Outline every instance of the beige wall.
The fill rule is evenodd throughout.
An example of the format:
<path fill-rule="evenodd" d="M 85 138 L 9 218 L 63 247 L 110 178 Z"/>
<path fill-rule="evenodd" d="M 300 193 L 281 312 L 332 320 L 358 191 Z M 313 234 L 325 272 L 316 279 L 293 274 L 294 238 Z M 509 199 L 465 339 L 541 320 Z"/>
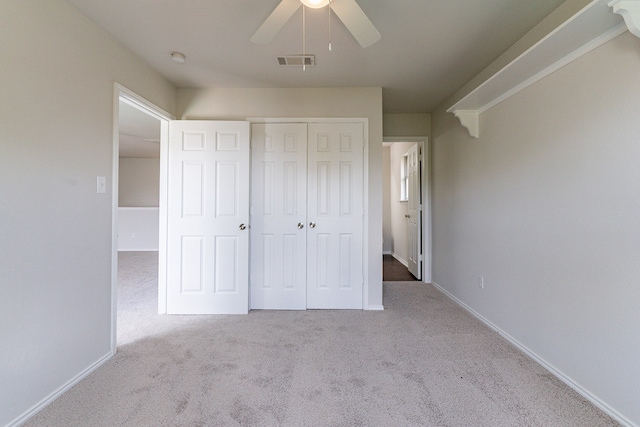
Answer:
<path fill-rule="evenodd" d="M 383 131 L 384 137 L 423 136 L 431 136 L 431 115 L 426 113 L 419 113 L 415 114 L 383 114 Z"/>
<path fill-rule="evenodd" d="M 178 117 L 186 119 L 244 120 L 248 118 L 292 117 L 318 118 L 322 117 L 345 118 L 369 118 L 369 154 L 366 162 L 369 174 L 367 199 L 369 208 L 366 229 L 369 241 L 367 249 L 368 273 L 369 279 L 365 286 L 368 295 L 364 305 L 373 308 L 382 307 L 382 136 L 382 88 L 263 89 L 232 89 L 214 88 L 212 89 L 179 89 L 177 101 Z"/>
<path fill-rule="evenodd" d="M 119 207 L 159 207 L 160 162 L 160 158 L 119 158 Z"/>
<path fill-rule="evenodd" d="M 640 311 L 637 306 L 640 299 L 640 166 L 640 40 L 627 32 L 480 115 L 480 138 L 474 141 L 454 117 L 443 110 L 451 105 L 443 104 L 433 116 L 433 271 L 434 281 L 579 386 L 635 424 L 640 424 Z M 485 290 L 478 289 L 477 276 L 484 276 Z"/>
<path fill-rule="evenodd" d="M 111 287 L 113 130 L 114 82 L 120 83 L 168 111 L 174 111 L 175 88 L 67 3 L 60 0 L 5 0 L 0 3 L 0 130 L 0 342 L 0 425 L 6 425 L 19 418 L 92 365 L 111 354 Z M 106 176 L 107 194 L 96 194 L 96 176 Z"/>

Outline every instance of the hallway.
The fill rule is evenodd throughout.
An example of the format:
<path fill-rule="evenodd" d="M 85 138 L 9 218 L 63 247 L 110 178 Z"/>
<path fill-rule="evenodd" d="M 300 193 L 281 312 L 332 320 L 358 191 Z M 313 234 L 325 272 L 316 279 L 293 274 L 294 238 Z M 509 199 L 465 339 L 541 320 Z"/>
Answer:
<path fill-rule="evenodd" d="M 391 255 L 383 255 L 383 281 L 417 281 L 417 279 L 408 271 L 407 267 Z"/>

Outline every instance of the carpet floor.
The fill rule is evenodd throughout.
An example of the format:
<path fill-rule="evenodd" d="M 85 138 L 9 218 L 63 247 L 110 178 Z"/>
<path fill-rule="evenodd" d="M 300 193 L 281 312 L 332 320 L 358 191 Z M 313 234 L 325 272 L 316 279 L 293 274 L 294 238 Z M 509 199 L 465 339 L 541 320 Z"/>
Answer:
<path fill-rule="evenodd" d="M 384 287 L 384 312 L 318 310 L 300 311 L 254 311 L 244 316 L 157 316 L 157 253 L 121 253 L 120 262 L 118 354 L 27 422 L 27 426 L 530 426 L 613 426 L 617 423 L 429 285 L 418 282 L 385 282 Z"/>

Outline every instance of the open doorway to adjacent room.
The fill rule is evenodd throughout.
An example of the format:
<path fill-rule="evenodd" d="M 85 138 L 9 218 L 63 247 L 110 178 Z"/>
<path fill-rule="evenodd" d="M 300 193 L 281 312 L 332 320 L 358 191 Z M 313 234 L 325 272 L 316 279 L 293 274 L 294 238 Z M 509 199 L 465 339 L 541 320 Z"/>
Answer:
<path fill-rule="evenodd" d="M 428 162 L 428 139 L 423 137 L 392 139 L 385 138 L 383 148 L 383 281 L 419 281 L 430 282 L 430 226 L 428 180 L 429 173 Z"/>
<path fill-rule="evenodd" d="M 121 87 L 116 86 L 117 121 L 114 125 L 114 230 L 114 273 L 115 277 L 113 303 L 114 330 L 112 345 L 113 349 L 141 338 L 145 330 L 141 326 L 149 316 L 158 315 L 159 242 L 160 168 L 162 123 L 170 118 L 133 94 Z"/>

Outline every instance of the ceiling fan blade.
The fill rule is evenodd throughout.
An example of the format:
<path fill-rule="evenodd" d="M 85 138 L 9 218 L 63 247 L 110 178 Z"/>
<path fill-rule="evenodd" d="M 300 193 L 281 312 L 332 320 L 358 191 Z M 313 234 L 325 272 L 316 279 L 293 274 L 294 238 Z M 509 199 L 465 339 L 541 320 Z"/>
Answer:
<path fill-rule="evenodd" d="M 264 44 L 271 42 L 274 37 L 298 9 L 301 5 L 300 0 L 282 0 L 278 6 L 274 10 L 251 38 L 251 42 L 255 43 Z"/>
<path fill-rule="evenodd" d="M 381 38 L 380 34 L 362 10 L 355 0 L 333 0 L 331 3 L 331 8 L 363 48 L 367 47 L 377 42 Z"/>

